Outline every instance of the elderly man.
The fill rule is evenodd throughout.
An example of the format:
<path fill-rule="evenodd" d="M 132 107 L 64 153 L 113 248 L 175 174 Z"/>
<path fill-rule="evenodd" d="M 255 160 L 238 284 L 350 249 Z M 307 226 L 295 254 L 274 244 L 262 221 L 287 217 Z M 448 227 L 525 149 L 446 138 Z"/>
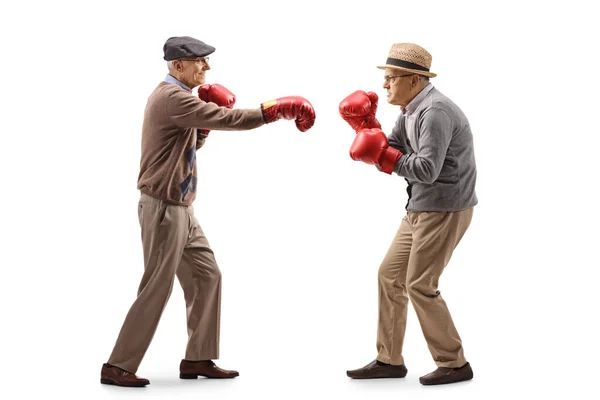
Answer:
<path fill-rule="evenodd" d="M 414 307 L 431 354 L 438 368 L 433 372 L 420 378 L 420 382 L 425 385 L 445 384 L 472 379 L 473 372 L 463 353 L 463 346 L 447 307 L 438 290 L 438 281 L 454 250 L 469 226 L 477 200 L 475 191 L 476 171 L 472 133 L 467 119 L 459 107 L 435 88 L 428 80 L 437 75 L 429 71 L 432 57 L 426 50 L 416 44 L 401 43 L 392 45 L 386 65 L 378 67 L 385 70 L 384 86 L 389 104 L 400 106 L 401 113 L 391 134 L 387 138 L 376 118 L 377 94 L 356 91 L 340 103 L 340 114 L 357 132 L 350 150 L 351 157 L 355 160 L 376 165 L 379 170 L 388 174 L 395 173 L 407 181 L 408 202 L 405 207 L 407 211 L 380 267 L 378 275 L 379 313 L 376 360 L 357 370 L 347 371 L 349 377 L 359 379 L 382 378 L 403 378 L 407 373 L 402 353 L 409 297 Z"/>
<path fill-rule="evenodd" d="M 280 119 L 294 119 L 299 130 L 306 131 L 314 124 L 315 114 L 312 105 L 304 98 L 295 96 L 276 99 L 264 103 L 257 109 L 232 109 L 236 97 L 221 85 L 204 85 L 205 73 L 209 70 L 208 57 L 216 48 L 190 37 L 171 37 L 164 44 L 164 59 L 168 62 L 169 73 L 149 97 L 145 111 L 142 132 L 142 147 L 138 188 L 141 192 L 138 208 L 139 222 L 141 227 L 145 269 L 139 288 L 137 298 L 129 310 L 111 355 L 101 370 L 101 383 L 140 388 L 150 383 L 147 379 L 139 378 L 135 374 L 152 339 L 171 292 L 176 275 L 182 287 L 187 308 L 188 341 L 185 356 L 180 365 L 180 379 L 195 379 L 199 376 L 210 378 L 234 378 L 239 372 L 220 369 L 212 362 L 219 357 L 219 334 L 221 294 L 221 274 L 210 246 L 194 214 L 192 204 L 196 196 L 196 150 L 202 146 L 211 130 L 249 130 Z M 192 89 L 198 85 L 199 98 L 192 95 Z"/>

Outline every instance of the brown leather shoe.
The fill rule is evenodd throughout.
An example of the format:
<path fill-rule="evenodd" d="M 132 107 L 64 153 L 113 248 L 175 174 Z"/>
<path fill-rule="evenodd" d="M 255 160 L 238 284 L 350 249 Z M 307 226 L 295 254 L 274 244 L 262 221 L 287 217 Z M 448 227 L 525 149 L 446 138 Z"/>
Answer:
<path fill-rule="evenodd" d="M 138 377 L 134 374 L 124 370 L 118 367 L 105 363 L 101 370 L 101 383 L 104 384 L 114 385 L 128 387 L 143 387 L 150 384 L 149 380 Z"/>
<path fill-rule="evenodd" d="M 233 378 L 240 375 L 237 371 L 224 370 L 216 366 L 212 360 L 200 361 L 194 361 L 182 360 L 180 364 L 180 379 L 195 379 L 199 376 L 216 379 L 222 379 Z"/>
<path fill-rule="evenodd" d="M 473 372 L 469 363 L 467 362 L 466 364 L 458 368 L 439 367 L 434 371 L 420 378 L 420 383 L 424 385 L 433 385 L 446 384 L 469 380 L 473 378 Z"/>
<path fill-rule="evenodd" d="M 385 364 L 375 360 L 362 368 L 354 370 L 347 371 L 347 376 L 351 378 L 358 379 L 390 378 L 401 378 L 405 377 L 407 373 L 407 369 L 404 364 L 402 365 L 397 365 Z"/>

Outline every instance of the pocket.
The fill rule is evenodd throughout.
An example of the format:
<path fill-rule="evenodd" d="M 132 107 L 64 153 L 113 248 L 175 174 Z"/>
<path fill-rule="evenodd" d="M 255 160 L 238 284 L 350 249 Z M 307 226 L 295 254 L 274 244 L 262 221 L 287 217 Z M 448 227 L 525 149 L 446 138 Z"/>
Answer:
<path fill-rule="evenodd" d="M 169 208 L 170 206 L 162 202 L 159 208 L 158 209 L 158 214 L 157 219 L 158 225 L 162 225 L 166 222 L 168 222 L 168 214 Z"/>
<path fill-rule="evenodd" d="M 140 226 L 142 225 L 142 217 L 144 209 L 145 208 L 147 204 L 142 202 L 139 202 L 138 205 L 138 218 Z"/>

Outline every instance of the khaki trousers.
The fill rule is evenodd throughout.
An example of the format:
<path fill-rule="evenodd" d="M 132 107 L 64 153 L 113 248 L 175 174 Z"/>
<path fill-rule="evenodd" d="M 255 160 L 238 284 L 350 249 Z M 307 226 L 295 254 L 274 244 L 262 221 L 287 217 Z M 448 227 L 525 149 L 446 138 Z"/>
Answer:
<path fill-rule="evenodd" d="M 132 373 L 136 372 L 149 346 L 171 293 L 176 275 L 183 289 L 187 310 L 187 321 L 188 339 L 185 360 L 202 360 L 217 359 L 219 354 L 219 335 L 221 291 L 221 274 L 207 240 L 194 215 L 192 206 L 183 206 L 171 205 L 142 193 L 138 207 L 138 211 L 143 247 L 145 270 L 138 290 L 138 294 L 126 317 L 108 363 L 121 368 Z"/>
<path fill-rule="evenodd" d="M 473 215 L 473 208 L 455 212 L 410 212 L 404 217 L 395 237 L 380 267 L 378 275 L 379 313 L 377 342 L 378 360 L 382 362 L 397 365 L 404 364 L 402 351 L 407 319 L 407 310 L 409 298 L 414 307 L 430 352 L 438 367 L 458 368 L 466 363 L 460 337 L 456 329 L 446 304 L 438 289 L 438 281 L 454 250 L 469 226 Z"/>

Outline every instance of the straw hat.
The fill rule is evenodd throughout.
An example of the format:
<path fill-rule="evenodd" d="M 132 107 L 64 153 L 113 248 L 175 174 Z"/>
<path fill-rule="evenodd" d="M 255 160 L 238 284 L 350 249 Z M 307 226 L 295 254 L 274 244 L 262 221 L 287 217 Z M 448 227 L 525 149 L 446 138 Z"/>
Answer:
<path fill-rule="evenodd" d="M 385 65 L 376 67 L 382 69 L 391 68 L 405 71 L 429 77 L 434 77 L 438 75 L 429 71 L 431 64 L 432 58 L 431 54 L 421 47 L 415 44 L 409 43 L 397 43 L 392 45 Z"/>

